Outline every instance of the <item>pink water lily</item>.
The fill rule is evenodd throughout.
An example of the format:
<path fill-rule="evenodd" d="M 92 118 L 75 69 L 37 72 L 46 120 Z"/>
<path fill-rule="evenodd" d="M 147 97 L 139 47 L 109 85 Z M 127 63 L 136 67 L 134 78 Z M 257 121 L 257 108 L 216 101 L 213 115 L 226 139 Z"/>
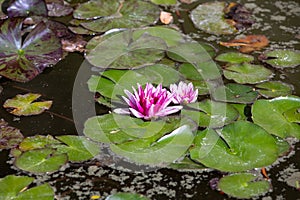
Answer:
<path fill-rule="evenodd" d="M 197 99 L 198 93 L 198 89 L 194 90 L 194 87 L 192 83 L 187 84 L 187 83 L 180 81 L 178 85 L 174 84 L 171 84 L 170 87 L 171 93 L 174 94 L 173 101 L 172 99 L 173 103 L 178 104 L 186 104 L 195 102 Z"/>
<path fill-rule="evenodd" d="M 171 114 L 175 113 L 182 109 L 182 106 L 169 106 L 173 98 L 173 94 L 169 92 L 160 84 L 155 88 L 151 83 L 147 83 L 144 90 L 143 90 L 142 86 L 138 84 L 138 92 L 133 86 L 133 94 L 127 90 L 123 90 L 128 97 L 122 97 L 127 104 L 129 105 L 129 109 L 122 109 L 124 108 L 115 109 L 114 112 L 121 114 L 131 114 L 138 118 L 142 118 L 148 120 L 153 118 L 162 117 Z"/>

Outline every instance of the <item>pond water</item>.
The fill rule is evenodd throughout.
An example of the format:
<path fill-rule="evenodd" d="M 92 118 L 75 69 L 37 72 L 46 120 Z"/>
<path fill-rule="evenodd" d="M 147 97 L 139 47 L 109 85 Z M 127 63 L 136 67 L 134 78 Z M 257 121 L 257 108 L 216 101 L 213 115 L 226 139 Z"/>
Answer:
<path fill-rule="evenodd" d="M 204 170 L 199 172 L 195 171 L 184 172 L 171 169 L 160 169 L 156 171 L 141 173 L 131 173 L 106 166 L 98 159 L 83 163 L 69 163 L 59 171 L 52 174 L 34 175 L 37 182 L 47 182 L 56 188 L 57 199 L 89 199 L 93 195 L 100 195 L 104 197 L 117 191 L 141 193 L 153 199 L 226 199 L 230 197 L 211 189 L 209 182 L 215 178 L 220 178 L 223 174 L 217 171 Z M 103 114 L 108 112 L 107 108 L 94 103 L 93 94 L 88 91 L 86 83 L 90 76 L 97 73 L 91 70 L 81 53 L 70 53 L 53 68 L 47 68 L 44 72 L 28 83 L 18 83 L 2 78 L 0 84 L 3 88 L 0 98 L 0 102 L 2 106 L 5 100 L 21 93 L 33 92 L 42 94 L 42 99 L 53 100 L 53 105 L 50 110 L 40 115 L 27 117 L 16 117 L 8 113 L 4 108 L 0 107 L 0 116 L 6 120 L 9 124 L 21 130 L 24 136 L 43 135 L 82 135 L 84 121 L 91 116 L 89 110 L 81 114 L 81 120 L 74 122 L 72 109 L 73 87 L 80 88 L 80 93 L 74 96 L 78 98 L 73 107 L 96 108 L 98 114 Z M 298 1 L 248 0 L 240 0 L 239 3 L 243 4 L 252 11 L 256 21 L 253 27 L 247 30 L 247 34 L 263 34 L 269 38 L 271 44 L 264 49 L 271 50 L 276 48 L 299 49 L 300 26 L 299 22 L 300 6 Z M 282 158 L 272 166 L 267 168 L 268 174 L 272 182 L 272 190 L 263 196 L 263 200 L 276 199 L 300 199 L 300 192 L 287 184 L 287 179 L 294 173 L 300 171 L 300 144 L 293 141 L 295 145 L 287 157 Z M 188 13 L 183 10 L 174 22 L 183 32 L 198 41 L 210 43 L 218 50 L 218 54 L 235 50 L 231 48 L 222 47 L 218 42 L 233 39 L 233 35 L 223 36 L 215 36 L 203 32 L 196 29 L 190 19 Z M 293 95 L 300 96 L 300 67 L 276 70 L 275 79 L 294 85 Z M 13 167 L 11 163 L 8 150 L 1 150 L 0 155 L 0 178 L 10 174 L 27 175 L 27 174 Z M 80 73 L 80 81 L 75 83 L 77 74 Z"/>

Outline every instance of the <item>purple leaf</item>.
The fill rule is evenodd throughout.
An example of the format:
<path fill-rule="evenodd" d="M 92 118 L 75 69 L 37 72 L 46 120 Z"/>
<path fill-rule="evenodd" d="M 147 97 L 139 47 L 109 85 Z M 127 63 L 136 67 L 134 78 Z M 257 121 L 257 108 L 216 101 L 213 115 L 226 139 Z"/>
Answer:
<path fill-rule="evenodd" d="M 52 31 L 48 28 L 44 22 L 39 22 L 36 26 L 26 37 L 23 42 L 21 33 L 22 31 L 23 19 L 14 18 L 12 19 L 8 19 L 4 22 L 0 28 L 0 75 L 19 82 L 26 82 L 32 79 L 40 73 L 47 67 L 55 64 L 61 59 L 62 55 L 62 51 L 60 41 Z"/>
<path fill-rule="evenodd" d="M 11 4 L 7 9 L 7 13 L 10 18 L 17 17 L 25 17 L 31 15 L 36 15 L 47 16 L 47 8 L 44 0 L 16 0 L 11 3 Z"/>
<path fill-rule="evenodd" d="M 8 149 L 16 147 L 23 139 L 23 136 L 19 129 L 9 126 L 8 125 L 3 119 L 0 119 L 0 150 L 3 149 Z"/>

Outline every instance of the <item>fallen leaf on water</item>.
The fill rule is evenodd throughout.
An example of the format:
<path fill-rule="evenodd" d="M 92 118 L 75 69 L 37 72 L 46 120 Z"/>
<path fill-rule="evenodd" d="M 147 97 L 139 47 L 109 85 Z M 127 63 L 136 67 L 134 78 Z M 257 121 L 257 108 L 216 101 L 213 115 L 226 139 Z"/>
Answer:
<path fill-rule="evenodd" d="M 248 53 L 257 50 L 261 50 L 261 49 L 269 44 L 269 41 L 266 36 L 262 35 L 249 35 L 242 38 L 232 40 L 228 42 L 221 42 L 219 43 L 223 46 L 229 47 L 236 46 L 240 47 L 239 50 L 239 51 L 243 53 Z"/>
<path fill-rule="evenodd" d="M 47 110 L 51 107 L 52 103 L 52 101 L 47 101 L 33 102 L 35 101 L 41 96 L 40 94 L 28 93 L 29 94 L 20 95 L 20 94 L 15 96 L 14 98 L 6 100 L 3 106 L 5 108 L 11 109 L 13 110 L 9 111 L 10 113 L 18 116 L 24 116 L 37 115 Z"/>
<path fill-rule="evenodd" d="M 171 13 L 163 11 L 161 11 L 160 16 L 160 21 L 165 24 L 169 24 L 173 21 L 173 17 Z"/>

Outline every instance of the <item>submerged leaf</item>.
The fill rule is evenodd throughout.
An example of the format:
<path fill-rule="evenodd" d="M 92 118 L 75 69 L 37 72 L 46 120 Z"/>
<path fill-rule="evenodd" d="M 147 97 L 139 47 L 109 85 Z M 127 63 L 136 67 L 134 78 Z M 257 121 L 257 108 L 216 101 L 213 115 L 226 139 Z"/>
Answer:
<path fill-rule="evenodd" d="M 30 187 L 28 190 L 29 185 L 34 181 L 34 178 L 25 176 L 21 176 L 9 175 L 2 178 L 0 180 L 0 189 L 1 199 L 20 200 L 38 199 L 41 200 L 53 200 L 54 198 L 54 192 L 53 190 L 48 183 L 34 187 Z"/>
<path fill-rule="evenodd" d="M 36 115 L 40 114 L 51 107 L 52 103 L 52 101 L 48 101 L 34 102 L 35 101 L 41 96 L 40 94 L 28 93 L 29 94 L 21 95 L 17 95 L 14 98 L 6 100 L 3 106 L 4 108 L 8 108 L 13 110 L 9 113 L 19 116 L 25 116 Z"/>
<path fill-rule="evenodd" d="M 219 183 L 218 186 L 221 191 L 231 196 L 238 198 L 245 198 L 247 199 L 261 195 L 267 192 L 270 188 L 270 184 L 268 181 L 264 180 L 257 181 L 257 176 L 254 175 L 249 173 L 241 173 L 239 174 L 232 174 L 228 176 L 221 178 Z"/>
<path fill-rule="evenodd" d="M 237 29 L 225 19 L 224 9 L 227 3 L 223 2 L 219 2 L 215 1 L 217 2 L 210 2 L 201 4 L 197 7 L 191 12 L 191 16 L 192 20 L 196 27 L 206 32 L 218 35 L 223 34 L 232 34 L 238 31 L 237 30 Z"/>
<path fill-rule="evenodd" d="M 9 124 L 2 119 L 0 119 L 0 151 L 3 149 L 10 149 L 15 147 L 19 145 L 19 143 L 23 140 L 23 136 L 19 129 L 7 125 Z"/>
<path fill-rule="evenodd" d="M 47 28 L 46 24 L 43 22 L 38 23 L 32 31 L 26 36 L 24 40 L 22 38 L 22 31 L 23 19 L 17 18 L 9 19 L 4 21 L 0 28 L 0 75 L 19 82 L 25 82 L 29 81 L 39 74 L 47 67 L 55 64 L 62 58 L 62 53 L 60 41 L 56 36 L 51 30 Z"/>
<path fill-rule="evenodd" d="M 281 68 L 296 67 L 300 65 L 300 53 L 299 51 L 287 50 L 272 50 L 274 51 L 269 51 L 264 53 L 260 58 L 263 62 L 265 62 L 269 64 L 273 67 L 277 68 Z"/>
<path fill-rule="evenodd" d="M 228 42 L 220 42 L 221 45 L 228 47 L 237 46 L 239 47 L 239 51 L 243 53 L 249 53 L 253 51 L 260 50 L 269 44 L 269 41 L 267 37 L 263 35 L 249 35 L 242 38 L 232 40 Z"/>
<path fill-rule="evenodd" d="M 259 100 L 254 103 L 252 107 L 252 118 L 255 123 L 262 127 L 271 134 L 284 138 L 290 136 L 297 137 L 295 138 L 300 138 L 300 126 L 297 122 L 297 118 L 299 117 L 300 102 L 300 98 L 296 96 L 288 96 L 284 97 L 279 97 L 269 100 Z"/>

